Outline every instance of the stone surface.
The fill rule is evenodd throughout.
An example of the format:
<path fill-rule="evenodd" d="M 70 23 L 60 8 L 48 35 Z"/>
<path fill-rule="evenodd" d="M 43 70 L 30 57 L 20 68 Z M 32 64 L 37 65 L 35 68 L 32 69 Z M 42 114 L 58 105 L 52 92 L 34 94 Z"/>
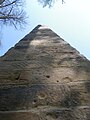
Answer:
<path fill-rule="evenodd" d="M 46 26 L 39 25 L 34 29 L 27 35 L 18 43 L 7 52 L 4 56 L 0 57 L 0 120 L 90 120 L 90 61 L 88 60 L 78 52 L 75 48 L 71 47 L 68 43 L 61 38 L 59 36 Z"/>

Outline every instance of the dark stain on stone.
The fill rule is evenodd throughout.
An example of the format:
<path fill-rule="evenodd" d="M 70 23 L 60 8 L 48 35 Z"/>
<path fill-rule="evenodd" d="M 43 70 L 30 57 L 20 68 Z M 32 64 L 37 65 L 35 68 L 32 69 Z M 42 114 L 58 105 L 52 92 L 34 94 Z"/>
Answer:
<path fill-rule="evenodd" d="M 48 75 L 45 76 L 48 78 L 50 78 L 50 76 Z"/>
<path fill-rule="evenodd" d="M 54 110 L 49 112 L 48 111 L 47 116 L 49 116 L 54 119 L 57 120 L 55 119 L 60 120 L 77 120 L 72 116 L 74 116 L 71 110 L 60 110 L 62 111 L 58 110 Z"/>
<path fill-rule="evenodd" d="M 81 105 L 80 97 L 80 93 L 76 90 L 72 90 L 66 94 L 65 97 L 61 102 L 61 106 L 69 108 L 72 107 L 70 108 L 76 107 Z"/>
<path fill-rule="evenodd" d="M 88 82 L 85 82 L 85 86 L 88 93 L 89 92 L 90 94 L 90 82 L 86 81 Z"/>

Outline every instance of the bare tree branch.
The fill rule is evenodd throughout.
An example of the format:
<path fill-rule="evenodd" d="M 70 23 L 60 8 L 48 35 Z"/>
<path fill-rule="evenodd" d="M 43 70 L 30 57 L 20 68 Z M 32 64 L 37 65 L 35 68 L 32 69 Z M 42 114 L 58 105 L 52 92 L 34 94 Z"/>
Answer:
<path fill-rule="evenodd" d="M 0 8 L 6 7 L 11 5 L 17 2 L 19 0 L 15 0 L 9 3 L 10 4 L 0 5 Z"/>
<path fill-rule="evenodd" d="M 4 1 L 6 0 L 0 0 L 0 6 Z"/>
<path fill-rule="evenodd" d="M 39 2 L 44 5 L 42 6 L 45 7 L 48 5 L 50 7 L 54 5 L 52 4 L 56 3 L 54 2 L 58 0 L 38 0 L 38 2 Z M 63 0 L 61 0 L 63 5 L 64 2 L 65 4 L 65 1 Z"/>
<path fill-rule="evenodd" d="M 0 24 L 1 22 L 0 26 L 1 24 L 6 25 L 12 25 L 16 28 L 19 24 L 19 28 L 20 27 L 25 24 L 26 24 L 26 17 L 27 19 L 26 14 L 23 10 L 22 7 L 22 0 L 2 0 L 2 3 L 0 0 Z"/>
<path fill-rule="evenodd" d="M 66 1 L 62 0 L 62 4 L 65 3 L 65 2 Z"/>

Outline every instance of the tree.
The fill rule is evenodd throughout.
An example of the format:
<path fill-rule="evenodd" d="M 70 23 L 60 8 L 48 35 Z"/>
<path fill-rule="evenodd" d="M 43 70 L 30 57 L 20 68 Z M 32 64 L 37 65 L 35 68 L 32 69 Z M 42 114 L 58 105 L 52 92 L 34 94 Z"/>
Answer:
<path fill-rule="evenodd" d="M 56 0 L 38 0 L 38 2 L 39 2 L 44 6 L 42 7 L 46 7 L 48 5 L 50 7 L 54 4 Z M 65 4 L 64 0 L 61 0 L 63 5 L 64 2 Z"/>
<path fill-rule="evenodd" d="M 21 29 L 22 25 L 25 25 L 26 21 L 26 17 L 27 19 L 25 11 L 23 9 L 23 3 L 26 1 L 22 0 L 0 0 L 0 25 L 11 25 L 9 26 L 13 25 L 16 29 L 18 26 L 19 25 Z M 48 5 L 49 5 L 50 8 L 52 5 L 56 0 L 38 0 L 36 1 L 40 2 L 43 6 L 44 7 Z M 64 0 L 62 0 L 62 3 L 64 3 Z"/>
<path fill-rule="evenodd" d="M 23 5 L 23 1 L 25 0 L 21 1 L 23 0 L 0 0 L 0 25 L 4 25 L 2 24 L 7 25 L 13 25 L 16 29 L 18 25 L 21 27 L 22 27 L 22 25 L 26 23 L 25 18 L 26 20 L 26 16 L 24 11 L 22 7 Z"/>

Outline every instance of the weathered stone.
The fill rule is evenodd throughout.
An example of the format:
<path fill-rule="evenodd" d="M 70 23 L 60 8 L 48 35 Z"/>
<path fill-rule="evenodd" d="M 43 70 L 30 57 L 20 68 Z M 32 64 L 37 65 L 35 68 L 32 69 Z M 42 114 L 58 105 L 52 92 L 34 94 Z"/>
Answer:
<path fill-rule="evenodd" d="M 39 25 L 21 40 L 3 56 L 0 59 L 0 120 L 90 120 L 90 61 L 88 60 L 78 52 L 75 48 L 71 47 L 68 43 L 58 36 L 58 35 L 48 28 L 44 26 Z"/>

